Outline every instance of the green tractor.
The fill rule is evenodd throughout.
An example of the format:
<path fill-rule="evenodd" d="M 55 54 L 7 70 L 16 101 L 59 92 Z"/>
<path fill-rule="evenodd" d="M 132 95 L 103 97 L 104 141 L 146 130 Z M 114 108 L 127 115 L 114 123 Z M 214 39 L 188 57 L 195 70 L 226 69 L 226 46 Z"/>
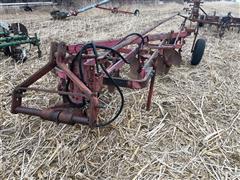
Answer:
<path fill-rule="evenodd" d="M 25 48 L 20 45 L 27 44 L 29 44 L 37 47 L 38 49 L 38 56 L 41 57 L 40 43 L 40 39 L 38 38 L 36 33 L 33 37 L 29 37 L 27 28 L 22 24 L 21 23 L 17 23 L 9 24 L 4 22 L 0 22 L 0 51 L 4 53 L 6 56 L 11 57 L 17 62 L 22 62 L 26 61 L 27 57 L 27 52 Z"/>

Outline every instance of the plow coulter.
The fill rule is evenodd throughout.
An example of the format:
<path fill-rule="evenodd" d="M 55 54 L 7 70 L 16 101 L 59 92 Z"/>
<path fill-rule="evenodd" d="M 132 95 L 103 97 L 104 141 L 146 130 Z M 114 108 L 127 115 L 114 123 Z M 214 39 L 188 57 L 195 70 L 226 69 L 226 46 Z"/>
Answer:
<path fill-rule="evenodd" d="M 191 64 L 196 65 L 201 61 L 205 46 L 205 42 L 202 38 L 197 40 L 198 28 L 190 29 L 185 26 L 187 19 L 185 18 L 177 32 L 173 31 L 166 33 L 159 33 L 153 34 L 151 33 L 155 28 L 177 16 L 173 15 L 141 33 L 133 33 L 123 38 L 106 41 L 99 41 L 88 43 L 71 45 L 64 42 L 52 42 L 49 62 L 43 67 L 15 88 L 12 95 L 12 103 L 11 112 L 15 114 L 20 113 L 34 116 L 38 116 L 45 120 L 72 125 L 77 124 L 87 125 L 91 127 L 103 127 L 110 124 L 119 117 L 123 109 L 125 100 L 122 88 L 135 89 L 149 88 L 146 106 L 148 111 L 150 109 L 154 90 L 155 77 L 158 75 L 163 75 L 169 72 L 172 65 L 179 66 L 182 60 L 181 52 L 186 40 L 184 39 L 193 34 L 195 35 L 192 55 Z M 23 98 L 28 91 L 42 92 L 47 93 L 55 93 L 62 97 L 62 102 L 47 108 L 39 109 L 23 105 Z M 54 72 L 59 81 L 57 90 L 49 89 L 42 89 L 32 86 L 38 80 L 50 72 Z M 114 101 L 119 105 L 112 110 L 111 98 L 118 97 L 118 101 Z M 109 119 L 101 115 L 103 114 L 108 115 Z"/>
<path fill-rule="evenodd" d="M 38 48 L 38 55 L 40 58 L 41 54 L 40 45 L 40 41 L 36 34 L 32 37 L 29 36 L 27 28 L 22 24 L 20 23 L 14 23 L 10 25 L 6 23 L 0 22 L 0 51 L 1 51 L 7 56 L 11 57 L 17 62 L 22 61 L 20 62 L 24 62 L 27 58 L 27 53 L 25 48 L 20 46 L 26 44 L 27 44 L 35 46 Z"/>
<path fill-rule="evenodd" d="M 184 1 L 190 4 L 190 8 L 185 8 L 183 9 L 190 13 L 189 19 L 190 21 L 199 23 L 200 26 L 208 25 L 212 26 L 216 26 L 218 30 L 219 37 L 222 38 L 226 30 L 235 29 L 233 28 L 237 29 L 238 33 L 240 33 L 240 18 L 238 17 L 233 17 L 230 11 L 226 16 L 217 16 L 215 11 L 213 15 L 211 15 L 207 14 L 205 10 L 202 7 L 203 1 L 201 0 L 186 0 Z"/>

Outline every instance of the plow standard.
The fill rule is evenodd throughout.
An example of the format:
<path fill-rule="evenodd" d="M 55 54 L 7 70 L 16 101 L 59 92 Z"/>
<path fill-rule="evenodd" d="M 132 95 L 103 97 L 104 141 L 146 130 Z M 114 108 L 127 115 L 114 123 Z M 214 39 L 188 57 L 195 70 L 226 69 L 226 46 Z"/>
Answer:
<path fill-rule="evenodd" d="M 119 117 L 123 109 L 125 100 L 122 88 L 136 89 L 149 88 L 146 106 L 148 111 L 150 109 L 154 90 L 155 76 L 166 74 L 173 65 L 180 66 L 182 59 L 181 52 L 187 37 L 193 34 L 195 37 L 193 42 L 191 64 L 195 65 L 199 64 L 204 53 L 205 43 L 204 39 L 197 39 L 199 26 L 192 28 L 186 27 L 187 18 L 184 18 L 179 30 L 166 33 L 160 33 L 152 34 L 151 32 L 159 26 L 177 16 L 176 14 L 160 22 L 154 26 L 141 33 L 133 33 L 123 38 L 113 40 L 71 45 L 64 42 L 52 42 L 49 62 L 43 67 L 18 86 L 13 90 L 11 112 L 15 114 L 20 113 L 34 116 L 38 116 L 45 120 L 72 125 L 77 124 L 87 125 L 91 127 L 103 127 L 110 124 Z M 63 102 L 47 108 L 39 108 L 29 107 L 29 103 L 25 104 L 23 97 L 29 91 L 48 93 L 55 93 L 62 97 Z M 32 86 L 35 82 L 50 72 L 54 72 L 59 81 L 57 90 L 51 89 L 44 89 Z M 108 112 L 106 108 L 111 106 L 110 98 L 118 94 L 118 105 L 115 109 Z M 108 119 L 104 119 L 107 117 L 101 116 L 102 112 L 112 116 Z"/>

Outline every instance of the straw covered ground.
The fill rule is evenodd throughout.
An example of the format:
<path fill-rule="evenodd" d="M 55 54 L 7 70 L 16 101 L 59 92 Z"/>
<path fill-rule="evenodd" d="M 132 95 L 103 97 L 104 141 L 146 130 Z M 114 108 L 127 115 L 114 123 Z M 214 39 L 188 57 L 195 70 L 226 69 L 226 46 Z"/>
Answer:
<path fill-rule="evenodd" d="M 132 32 L 140 32 L 153 25 L 160 20 L 182 9 L 182 5 L 176 4 L 152 5 L 150 6 L 136 5 L 121 7 L 124 9 L 133 10 L 138 7 L 141 11 L 140 17 L 136 17 L 111 13 L 95 9 L 71 18 L 66 21 L 51 21 L 47 12 L 36 11 L 31 14 L 17 12 L 8 14 L 0 14 L 1 19 L 8 22 L 22 22 L 27 26 L 31 34 L 38 33 L 41 38 L 43 57 L 38 60 L 36 50 L 32 48 L 29 59 L 23 64 L 16 64 L 10 59 L 0 54 L 0 101 L 1 105 L 0 118 L 0 179 L 40 178 L 45 179 L 118 179 L 240 179 L 240 173 L 240 42 L 240 35 L 233 31 L 227 32 L 222 40 L 218 39 L 216 29 L 208 30 L 207 26 L 200 31 L 201 36 L 207 39 L 207 47 L 202 63 L 195 68 L 189 64 L 191 56 L 190 50 L 192 43 L 193 37 L 187 38 L 183 51 L 183 62 L 181 67 L 173 67 L 167 76 L 157 77 L 152 108 L 148 113 L 145 109 L 147 89 L 132 91 L 124 89 L 125 107 L 123 112 L 116 122 L 107 128 L 99 129 L 92 129 L 81 126 L 70 126 L 43 121 L 39 118 L 20 114 L 14 115 L 10 113 L 11 95 L 13 88 L 45 64 L 48 60 L 50 42 L 54 40 L 76 43 L 94 40 L 109 39 L 124 36 Z M 57 96 L 41 94 L 37 97 L 33 92 L 27 95 L 27 101 L 36 107 L 47 107 L 61 100 Z M 239 17 L 239 4 L 206 3 L 204 7 L 211 13 L 215 8 L 219 13 L 226 14 L 229 10 Z M 167 32 L 173 29 L 177 30 L 182 21 L 179 17 L 157 28 L 155 32 Z M 39 87 L 52 89 L 56 87 L 56 78 L 50 74 L 38 82 Z"/>

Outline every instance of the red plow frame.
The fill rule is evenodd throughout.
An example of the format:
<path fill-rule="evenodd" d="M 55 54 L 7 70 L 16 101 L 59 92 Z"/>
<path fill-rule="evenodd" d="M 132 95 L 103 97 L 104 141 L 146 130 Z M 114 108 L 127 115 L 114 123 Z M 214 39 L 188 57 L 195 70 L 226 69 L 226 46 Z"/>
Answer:
<path fill-rule="evenodd" d="M 178 32 L 173 31 L 166 33 L 148 34 L 153 30 L 165 22 L 173 19 L 176 15 L 162 21 L 153 27 L 140 34 L 136 33 L 132 33 L 124 38 L 108 41 L 101 41 L 93 43 L 71 45 L 67 45 L 63 42 L 59 43 L 55 42 L 51 44 L 50 60 L 47 64 L 18 86 L 13 90 L 11 112 L 15 114 L 20 113 L 41 117 L 43 119 L 59 123 L 63 123 L 72 125 L 77 124 L 89 125 L 91 127 L 103 127 L 113 122 L 119 116 L 122 111 L 124 103 L 124 96 L 120 88 L 140 89 L 145 88 L 149 85 L 149 89 L 147 101 L 147 110 L 150 109 L 154 88 L 155 76 L 159 74 L 167 74 L 172 65 L 180 66 L 181 60 L 181 49 L 185 42 L 185 38 L 194 33 L 195 37 L 193 44 L 193 58 L 191 63 L 195 65 L 199 63 L 204 52 L 205 44 L 198 44 L 197 38 L 198 32 L 198 27 L 191 29 L 185 27 L 187 19 L 185 18 Z M 63 103 L 44 109 L 39 109 L 22 106 L 22 99 L 26 91 L 41 91 L 47 93 L 56 93 L 63 96 Z M 121 104 L 115 115 L 109 120 L 103 122 L 99 122 L 98 115 L 102 106 L 99 97 L 103 87 L 107 87 L 111 93 L 114 88 L 118 91 L 121 98 Z M 42 89 L 31 87 L 36 81 L 53 70 L 59 78 L 59 84 L 57 90 Z M 130 70 L 128 79 L 119 77 L 120 72 L 124 66 L 128 66 Z"/>

